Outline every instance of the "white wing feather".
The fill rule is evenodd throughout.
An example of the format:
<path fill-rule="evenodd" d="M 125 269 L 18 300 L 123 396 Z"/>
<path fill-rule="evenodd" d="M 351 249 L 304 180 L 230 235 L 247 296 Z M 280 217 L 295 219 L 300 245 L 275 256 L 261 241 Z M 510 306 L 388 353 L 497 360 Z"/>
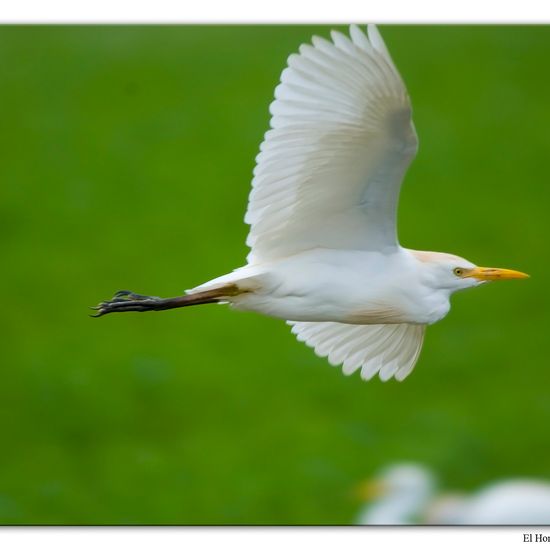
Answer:
<path fill-rule="evenodd" d="M 314 36 L 311 45 L 301 45 L 299 54 L 290 55 L 271 107 L 271 129 L 266 134 L 258 156 L 245 221 L 252 226 L 246 243 L 252 248 L 247 261 L 251 263 L 273 260 L 316 247 L 373 250 L 397 247 L 396 224 L 396 209 L 402 178 L 417 150 L 417 138 L 411 118 L 411 107 L 406 89 L 376 27 L 370 24 L 368 38 L 356 25 L 350 28 L 351 39 L 338 32 L 332 32 L 332 42 Z"/>
<path fill-rule="evenodd" d="M 417 361 L 421 350 L 425 329 L 424 325 L 401 324 L 383 325 L 354 325 L 331 322 L 299 322 L 287 321 L 298 340 L 313 348 L 316 354 L 321 357 L 328 357 L 328 362 L 334 366 L 342 364 L 344 374 L 349 375 L 360 369 L 362 379 L 369 380 L 378 373 L 381 380 L 386 381 L 393 377 L 400 382 L 409 375 Z"/>

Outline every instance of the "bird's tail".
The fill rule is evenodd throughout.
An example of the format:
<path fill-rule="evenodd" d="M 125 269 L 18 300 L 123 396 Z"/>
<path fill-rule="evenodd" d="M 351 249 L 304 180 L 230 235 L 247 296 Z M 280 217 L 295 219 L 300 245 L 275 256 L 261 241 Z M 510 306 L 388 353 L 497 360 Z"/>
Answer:
<path fill-rule="evenodd" d="M 227 302 L 232 297 L 242 293 L 243 292 L 236 284 L 228 284 L 217 288 L 201 291 L 189 292 L 183 296 L 179 297 L 178 299 L 181 305 L 178 307 L 183 307 L 206 304 Z"/>

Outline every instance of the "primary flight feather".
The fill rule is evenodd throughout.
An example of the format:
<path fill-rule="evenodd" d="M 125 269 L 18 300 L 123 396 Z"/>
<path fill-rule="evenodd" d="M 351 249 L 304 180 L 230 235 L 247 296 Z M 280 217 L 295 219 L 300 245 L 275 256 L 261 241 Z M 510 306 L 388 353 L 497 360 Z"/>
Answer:
<path fill-rule="evenodd" d="M 397 203 L 403 177 L 418 148 L 408 92 L 375 25 L 368 25 L 368 35 L 352 24 L 349 37 L 332 31 L 330 41 L 317 37 L 289 57 L 270 108 L 272 119 L 257 159 L 245 221 L 249 224 L 247 265 L 190 290 L 181 297 L 163 299 L 120 290 L 111 301 L 99 303 L 97 317 L 112 312 L 160 310 L 209 303 L 229 303 L 233 308 L 254 311 L 287 320 L 294 334 L 333 365 L 342 364 L 345 375 L 360 370 L 362 378 L 403 379 L 411 372 L 420 354 L 426 326 L 443 318 L 449 311 L 451 293 L 492 280 L 528 277 L 524 273 L 506 269 L 478 267 L 464 259 L 450 254 L 409 250 L 399 245 L 396 228 Z"/>

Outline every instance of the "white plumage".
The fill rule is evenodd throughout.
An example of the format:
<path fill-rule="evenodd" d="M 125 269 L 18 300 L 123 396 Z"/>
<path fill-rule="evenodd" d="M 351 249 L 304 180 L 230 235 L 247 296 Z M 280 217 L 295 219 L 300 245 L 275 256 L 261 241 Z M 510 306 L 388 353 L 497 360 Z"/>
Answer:
<path fill-rule="evenodd" d="M 514 479 L 492 483 L 470 496 L 457 494 L 441 497 L 435 500 L 428 512 L 427 521 L 434 524 L 471 525 L 550 525 L 550 483 L 544 481 L 523 479 Z"/>
<path fill-rule="evenodd" d="M 292 332 L 297 335 L 297 339 L 304 342 L 315 350 L 315 353 L 321 357 L 327 357 L 332 366 L 342 365 L 343 374 L 350 375 L 360 369 L 363 380 L 369 380 L 378 373 L 381 380 L 386 381 L 393 376 L 399 381 L 403 380 L 413 368 L 421 349 L 425 329 L 424 325 L 402 324 L 374 325 L 352 325 L 327 322 L 323 323 L 291 322 Z"/>
<path fill-rule="evenodd" d="M 339 32 L 332 32 L 333 43 L 314 36 L 312 45 L 301 45 L 299 54 L 292 54 L 275 91 L 275 101 L 270 105 L 272 130 L 267 132 L 258 157 L 245 221 L 252 226 L 246 243 L 252 248 L 248 258 L 249 263 L 271 261 L 316 248 L 355 250 L 391 250 L 397 247 L 395 220 L 399 191 L 403 176 L 417 150 L 416 134 L 411 119 L 411 107 L 406 89 L 375 27 L 369 25 L 369 39 L 355 26 L 351 27 L 351 40 Z"/>
<path fill-rule="evenodd" d="M 382 380 L 402 380 L 412 371 L 421 349 L 426 326 L 443 318 L 449 311 L 451 293 L 491 280 L 526 277 L 518 271 L 478 267 L 462 258 L 449 254 L 413 251 L 401 247 L 397 239 L 396 214 L 401 181 L 418 147 L 407 90 L 375 25 L 368 25 L 368 36 L 352 24 L 349 37 L 332 31 L 332 41 L 316 37 L 289 57 L 271 107 L 271 127 L 259 149 L 245 221 L 251 225 L 247 243 L 251 248 L 246 266 L 187 291 L 187 296 L 163 300 L 122 291 L 112 301 L 100 303 L 98 315 L 118 311 L 142 311 L 216 302 L 230 303 L 234 308 L 254 311 L 290 321 L 294 333 L 333 365 L 342 364 L 347 375 L 360 369 L 362 378 L 370 380 L 377 372 Z"/>
<path fill-rule="evenodd" d="M 361 491 L 370 500 L 359 513 L 356 523 L 367 525 L 394 525 L 411 524 L 450 525 L 550 525 L 550 483 L 541 480 L 521 479 L 509 479 L 491 483 L 470 495 L 462 493 L 438 493 L 435 477 L 427 468 L 416 464 L 396 464 L 386 468 L 374 481 L 368 482 L 361 487 Z"/>
<path fill-rule="evenodd" d="M 359 497 L 367 501 L 360 510 L 354 523 L 360 525 L 404 525 L 425 523 L 425 515 L 433 500 L 436 484 L 434 477 L 425 467 L 412 463 L 393 464 L 386 468 L 373 480 L 363 482 L 358 489 Z"/>

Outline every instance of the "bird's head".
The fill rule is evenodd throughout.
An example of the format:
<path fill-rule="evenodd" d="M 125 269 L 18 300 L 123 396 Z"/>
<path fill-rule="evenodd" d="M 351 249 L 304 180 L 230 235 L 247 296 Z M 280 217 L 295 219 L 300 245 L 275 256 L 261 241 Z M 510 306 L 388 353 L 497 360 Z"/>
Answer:
<path fill-rule="evenodd" d="M 414 251 L 413 254 L 422 265 L 421 269 L 429 283 L 436 288 L 448 290 L 450 293 L 460 290 L 481 285 L 488 282 L 500 280 L 528 278 L 530 276 L 522 272 L 509 269 L 499 268 L 480 267 L 465 259 L 455 255 L 443 253 Z"/>
<path fill-rule="evenodd" d="M 376 478 L 364 481 L 357 486 L 355 492 L 356 496 L 366 502 L 381 498 L 392 497 L 410 498 L 422 500 L 431 494 L 435 488 L 435 480 L 431 473 L 423 466 L 412 463 L 398 463 L 389 466 L 379 473 Z"/>

